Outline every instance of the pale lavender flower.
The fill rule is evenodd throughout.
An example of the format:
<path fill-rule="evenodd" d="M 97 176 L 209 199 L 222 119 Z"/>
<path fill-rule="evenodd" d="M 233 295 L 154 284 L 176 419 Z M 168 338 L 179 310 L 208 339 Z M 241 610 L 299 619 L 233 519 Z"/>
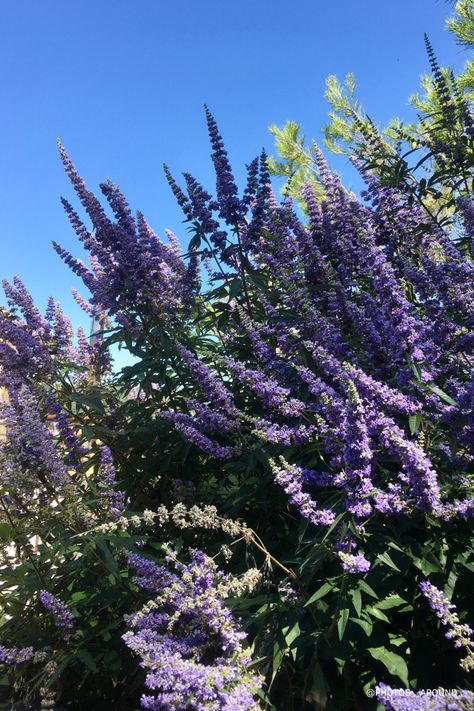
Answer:
<path fill-rule="evenodd" d="M 342 563 L 342 568 L 347 572 L 351 574 L 355 574 L 368 572 L 371 566 L 371 562 L 367 560 L 363 554 L 350 554 L 339 550 L 338 555 Z"/>
<path fill-rule="evenodd" d="M 251 711 L 257 708 L 254 696 L 261 682 L 247 669 L 250 659 L 248 651 L 243 646 L 245 636 L 223 602 L 230 590 L 230 579 L 219 570 L 213 560 L 200 551 L 191 551 L 191 562 L 187 565 L 180 563 L 171 551 L 168 556 L 169 566 L 160 566 L 137 555 L 130 556 L 128 563 L 138 571 L 134 582 L 156 595 L 142 610 L 128 617 L 129 632 L 122 636 L 127 646 L 141 658 L 141 665 L 147 672 L 145 685 L 154 695 L 144 694 L 141 699 L 142 708 L 166 711 L 180 711 L 185 698 L 190 707 L 212 711 L 229 710 Z"/>
<path fill-rule="evenodd" d="M 455 647 L 464 649 L 465 655 L 460 664 L 466 671 L 474 670 L 474 633 L 472 629 L 469 625 L 461 623 L 454 604 L 450 602 L 443 592 L 437 588 L 428 581 L 422 581 L 418 586 L 443 626 L 447 627 L 445 637 L 453 641 Z"/>
<path fill-rule="evenodd" d="M 281 456 L 279 466 L 274 461 L 270 461 L 275 480 L 283 489 L 288 494 L 290 502 L 297 508 L 302 516 L 308 519 L 315 525 L 319 525 L 328 526 L 332 524 L 335 518 L 335 513 L 328 509 L 319 509 L 316 503 L 309 494 L 303 491 L 302 468 L 296 465 L 291 465 Z"/>
<path fill-rule="evenodd" d="M 474 695 L 471 691 L 465 690 L 436 688 L 428 690 L 413 691 L 408 689 L 397 689 L 380 682 L 375 689 L 375 694 L 378 701 L 383 704 L 386 711 L 470 711 L 474 705 Z"/>
<path fill-rule="evenodd" d="M 116 473 L 111 452 L 109 448 L 105 446 L 101 448 L 101 463 L 97 488 L 99 496 L 105 504 L 108 513 L 112 519 L 118 519 L 122 514 L 126 507 L 126 497 L 124 493 L 116 488 Z"/>

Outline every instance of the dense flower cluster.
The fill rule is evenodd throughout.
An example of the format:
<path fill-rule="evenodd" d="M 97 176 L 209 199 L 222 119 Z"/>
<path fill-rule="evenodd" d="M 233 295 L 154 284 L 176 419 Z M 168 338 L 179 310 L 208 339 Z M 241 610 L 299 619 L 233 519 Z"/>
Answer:
<path fill-rule="evenodd" d="M 461 662 L 461 666 L 467 671 L 474 669 L 474 632 L 469 625 L 460 623 L 459 617 L 455 609 L 455 605 L 449 602 L 443 592 L 438 589 L 428 581 L 422 581 L 419 586 L 421 591 L 428 601 L 429 605 L 439 619 L 442 625 L 448 628 L 445 634 L 446 638 L 453 640 L 455 647 L 463 649 L 465 655 Z"/>
<path fill-rule="evenodd" d="M 95 309 L 106 311 L 120 323 L 129 327 L 133 330 L 137 328 L 136 319 L 144 315 L 167 319 L 175 317 L 187 309 L 192 301 L 199 283 L 196 260 L 191 260 L 187 268 L 182 259 L 179 244 L 172 233 L 168 233 L 169 244 L 163 243 L 153 231 L 141 213 L 134 218 L 125 198 L 116 185 L 109 180 L 100 186 L 116 218 L 115 222 L 109 218 L 97 199 L 84 184 L 61 144 L 59 148 L 65 169 L 84 208 L 93 224 L 93 231 L 88 230 L 68 201 L 63 199 L 63 205 L 71 223 L 79 238 L 90 255 L 90 268 L 54 242 L 54 247 L 60 256 L 83 281 L 92 294 L 91 303 Z"/>
<path fill-rule="evenodd" d="M 448 491 L 459 488 L 474 450 L 471 360 L 474 293 L 471 288 L 473 267 L 439 228 L 422 229 L 425 217 L 418 207 L 404 205 L 402 193 L 379 185 L 371 175 L 362 174 L 368 185 L 365 204 L 346 191 L 318 153 L 319 170 L 327 198 L 319 205 L 310 184 L 304 190 L 310 222 L 305 226 L 287 199 L 280 206 L 270 191 L 263 162 L 258 178 L 252 163 L 252 198 L 239 204 L 215 122 L 207 116 L 217 153 L 218 202 L 207 200 L 207 219 L 196 206 L 195 189 L 189 200 L 174 182 L 174 189 L 189 219 L 196 219 L 214 244 L 213 255 L 242 275 L 242 254 L 264 280 L 270 276 L 276 296 L 253 304 L 251 312 L 245 298 L 234 305 L 240 325 L 225 335 L 225 342 L 236 345 L 246 337 L 254 362 L 239 361 L 226 355 L 216 362 L 218 372 L 181 346 L 178 351 L 200 387 L 204 402 L 192 402 L 196 415 L 178 411 L 164 413 L 184 438 L 212 457 L 229 460 L 240 456 L 244 431 L 268 443 L 285 447 L 316 442 L 327 466 L 319 480 L 320 496 L 335 485 L 344 491 L 343 507 L 357 519 L 365 519 L 374 512 L 387 515 L 421 510 L 447 520 L 472 514 L 474 499 L 469 489 L 463 499 L 446 500 Z M 313 522 L 330 524 L 338 510 L 318 515 L 309 480 L 305 484 L 293 466 L 275 476 L 299 511 Z M 429 452 L 415 433 L 425 421 L 441 433 Z M 248 403 L 256 400 L 261 409 L 261 418 L 252 417 Z M 217 219 L 208 217 L 214 208 L 227 226 L 227 233 Z M 454 432 L 460 439 L 460 447 L 453 448 L 450 440 Z"/>
<path fill-rule="evenodd" d="M 29 661 L 34 658 L 34 651 L 32 647 L 18 648 L 7 648 L 0 645 L 0 662 L 7 665 L 16 664 L 24 662 Z"/>
<path fill-rule="evenodd" d="M 26 385 L 22 385 L 17 389 L 9 391 L 11 399 L 9 403 L 2 406 L 0 415 L 6 427 L 6 438 L 0 451 L 0 459 L 2 470 L 0 489 L 3 496 L 19 511 L 26 511 L 29 505 L 37 505 L 60 495 L 65 496 L 71 482 L 67 467 L 56 446 L 53 433 L 44 423 L 34 394 Z"/>
<path fill-rule="evenodd" d="M 377 699 L 383 704 L 386 711 L 467 711 L 472 708 L 474 701 L 474 695 L 471 691 L 463 690 L 457 690 L 433 689 L 426 692 L 423 691 L 417 692 L 405 689 L 394 689 L 385 684 L 381 683 L 376 687 Z"/>
<path fill-rule="evenodd" d="M 249 164 L 249 182 L 240 199 L 222 140 L 212 115 L 206 110 L 216 172 L 217 195 L 215 201 L 191 175 L 185 174 L 186 194 L 167 171 L 170 185 L 187 218 L 207 245 L 203 253 L 221 266 L 215 277 L 226 285 L 238 276 L 243 288 L 229 304 L 236 318 L 219 336 L 225 348 L 222 355 L 199 356 L 182 343 L 175 344 L 171 361 L 178 377 L 193 394 L 180 407 L 164 408 L 161 413 L 183 438 L 210 457 L 230 461 L 245 455 L 245 444 L 256 440 L 283 449 L 294 446 L 319 448 L 322 466 L 319 477 L 304 477 L 298 461 L 275 470 L 275 479 L 304 517 L 318 525 L 330 525 L 342 509 L 361 522 L 374 514 L 388 516 L 419 511 L 447 520 L 473 515 L 473 492 L 464 486 L 465 472 L 474 453 L 471 345 L 474 339 L 474 267 L 435 223 L 426 230 L 425 215 L 417 205 L 408 205 L 399 191 L 380 185 L 373 176 L 362 170 L 367 186 L 363 202 L 345 190 L 318 150 L 315 154 L 326 199 L 319 203 L 310 183 L 303 188 L 309 222 L 302 221 L 289 198 L 279 204 L 269 186 L 265 155 Z M 117 220 L 112 222 L 61 148 L 63 162 L 94 229 L 88 231 L 66 200 L 64 206 L 91 259 L 91 269 L 59 250 L 92 293 L 91 303 L 139 338 L 148 319 L 173 324 L 187 309 L 198 282 L 194 252 L 187 268 L 172 235 L 170 245 L 163 245 L 139 213 L 135 219 L 119 189 L 110 182 L 101 186 Z M 268 285 L 265 297 L 251 300 L 248 270 Z M 337 488 L 341 495 L 330 508 L 315 502 L 313 490 L 317 484 L 321 503 Z M 423 439 L 424 428 L 436 427 L 437 436 L 428 449 Z M 449 492 L 457 489 L 466 495 L 449 500 Z M 246 343 L 245 358 L 232 356 Z"/>
<path fill-rule="evenodd" d="M 100 477 L 97 486 L 100 499 L 104 502 L 106 512 L 111 518 L 115 520 L 119 519 L 126 507 L 125 494 L 116 488 L 116 473 L 111 452 L 108 447 L 103 447 L 101 451 L 101 462 Z"/>
<path fill-rule="evenodd" d="M 109 665 L 116 675 L 108 688 L 117 694 L 132 685 L 131 656 L 123 654 L 123 641 L 138 656 L 146 677 L 142 708 L 244 711 L 258 708 L 259 677 L 252 671 L 242 623 L 230 611 L 243 609 L 258 665 L 267 675 L 271 695 L 288 685 L 288 708 L 312 701 L 340 669 L 340 648 L 358 671 L 368 657 L 357 624 L 372 639 L 387 639 L 385 607 L 372 602 L 383 591 L 389 606 L 405 600 L 394 593 L 403 576 L 404 595 L 416 595 L 421 559 L 433 530 L 459 527 L 474 513 L 472 462 L 474 455 L 474 266 L 445 232 L 400 192 L 362 171 L 367 188 L 361 200 L 346 190 L 315 148 L 324 200 L 318 198 L 311 183 L 303 187 L 307 218 L 286 197 L 279 203 L 271 188 L 265 154 L 249 163 L 247 186 L 240 197 L 220 134 L 212 115 L 206 110 L 216 175 L 215 199 L 188 173 L 183 190 L 167 170 L 168 180 L 193 234 L 186 255 L 171 232 L 163 243 L 140 214 L 133 216 L 120 190 L 110 181 L 101 186 L 114 218 L 90 191 L 61 147 L 62 161 L 91 224 L 88 228 L 65 199 L 64 208 L 89 257 L 89 266 L 56 245 L 56 249 L 90 291 L 89 303 L 76 292 L 75 298 L 100 329 L 90 340 L 81 332 L 75 342 L 70 324 L 53 299 L 43 317 L 18 278 L 4 285 L 10 311 L 0 311 L 0 384 L 9 396 L 0 413 L 5 432 L 0 450 L 0 500 L 7 519 L 1 530 L 22 564 L 5 573 L 29 616 L 33 589 L 39 593 L 43 615 L 52 616 L 58 631 L 46 664 L 41 685 L 46 700 L 67 640 L 79 669 L 102 669 L 104 639 L 121 648 Z M 464 650 L 463 669 L 473 666 L 472 633 L 440 591 L 425 581 L 420 588 L 456 645 Z M 407 637 L 405 619 L 397 636 L 389 632 L 389 662 L 402 653 L 412 665 L 420 636 Z M 119 342 L 136 360 L 113 379 L 107 378 L 107 345 Z M 14 646 L 0 648 L 0 661 L 13 667 L 33 654 L 22 633 Z M 191 546 L 189 564 L 181 563 L 171 549 L 162 565 L 151 559 L 171 531 L 181 552 Z M 397 707 L 388 692 L 379 698 L 390 708 L 421 708 L 418 696 Z M 467 234 L 472 230 L 472 204 L 461 204 Z M 457 551 L 451 574 L 473 561 Z M 84 638 L 94 640 L 97 657 L 91 660 L 83 650 Z M 206 291 L 200 287 L 200 259 L 210 271 Z M 219 556 L 235 574 L 224 574 L 213 560 Z M 442 551 L 448 536 L 442 533 L 432 550 Z M 380 647 L 369 647 L 375 661 L 380 664 Z M 29 542 L 40 526 L 41 545 Z M 317 665 L 311 661 L 317 638 Z M 48 584 L 62 599 L 43 590 Z"/>
<path fill-rule="evenodd" d="M 69 609 L 67 605 L 58 598 L 47 591 L 42 591 L 39 595 L 39 599 L 43 606 L 51 615 L 58 630 L 58 633 L 62 640 L 66 640 L 70 637 L 74 630 L 75 624 L 75 620 L 74 616 Z"/>
<path fill-rule="evenodd" d="M 370 568 L 370 562 L 365 558 L 363 554 L 359 554 L 355 555 L 347 553 L 340 551 L 338 555 L 342 563 L 342 566 L 345 571 L 352 574 L 361 573 L 367 572 Z"/>
<path fill-rule="evenodd" d="M 335 517 L 334 513 L 329 510 L 322 510 L 318 509 L 315 503 L 308 494 L 302 491 L 302 469 L 295 465 L 289 465 L 282 456 L 280 468 L 273 461 L 272 464 L 275 480 L 284 490 L 288 494 L 290 502 L 297 507 L 302 516 L 309 519 L 315 525 L 329 525 L 334 521 Z"/>
<path fill-rule="evenodd" d="M 10 395 L 28 379 L 35 379 L 38 384 L 51 383 L 56 376 L 58 367 L 67 365 L 71 379 L 81 381 L 87 376 L 92 380 L 102 373 L 108 372 L 111 362 L 109 353 L 101 348 L 98 341 L 94 343 L 88 340 L 81 329 L 78 329 L 78 338 L 75 344 L 72 325 L 59 304 L 50 296 L 44 317 L 35 305 L 31 296 L 19 277 L 14 277 L 12 285 L 4 279 L 3 286 L 9 308 L 8 311 L 0 308 L 0 387 L 6 388 Z"/>
<path fill-rule="evenodd" d="M 242 647 L 245 636 L 223 602 L 233 588 L 232 581 L 221 572 L 212 560 L 200 551 L 192 551 L 191 562 L 187 565 L 180 563 L 172 553 L 168 556 L 174 571 L 137 555 L 130 556 L 129 563 L 136 571 L 135 582 L 142 588 L 154 594 L 152 600 L 139 612 L 128 618 L 129 630 L 123 637 L 126 644 L 141 657 L 141 665 L 147 670 L 146 685 L 153 695 L 145 694 L 142 698 L 142 708 L 151 710 L 176 709 L 247 711 L 258 708 L 253 697 L 259 686 L 257 678 L 247 670 L 250 659 L 249 652 Z"/>

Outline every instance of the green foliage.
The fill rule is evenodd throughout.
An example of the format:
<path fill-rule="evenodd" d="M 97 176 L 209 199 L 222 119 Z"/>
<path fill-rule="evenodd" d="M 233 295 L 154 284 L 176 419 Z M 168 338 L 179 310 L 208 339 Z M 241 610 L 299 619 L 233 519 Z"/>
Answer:
<path fill-rule="evenodd" d="M 457 0 L 455 7 L 455 14 L 447 20 L 446 25 L 449 30 L 455 35 L 458 43 L 468 47 L 474 44 L 474 5 L 472 0 Z"/>
<path fill-rule="evenodd" d="M 432 72 L 421 77 L 421 91 L 411 96 L 411 103 L 418 115 L 418 120 L 405 125 L 396 117 L 384 128 L 379 128 L 366 112 L 356 95 L 356 86 L 353 74 L 348 74 L 343 84 L 333 74 L 327 78 L 325 96 L 330 105 L 329 120 L 324 127 L 324 144 L 335 153 L 356 157 L 368 169 L 382 178 L 384 183 L 410 193 L 412 201 L 421 204 L 427 215 L 427 222 L 444 227 L 456 222 L 455 203 L 461 197 L 471 197 L 473 188 L 474 151 L 473 134 L 466 121 L 474 96 L 474 61 L 469 59 L 464 69 L 457 77 L 450 70 L 439 67 L 428 39 L 426 37 L 427 49 Z M 285 177 L 290 183 L 290 191 L 302 204 L 300 186 L 317 171 L 313 159 L 314 153 L 303 147 L 300 136 L 300 126 L 295 133 L 296 123 L 290 122 L 276 133 L 273 126 L 270 131 L 277 137 L 276 150 L 281 160 L 271 158 L 270 167 L 273 174 Z M 474 31 L 474 13 L 472 0 L 456 2 L 454 16 L 447 21 L 447 28 L 454 33 L 461 44 L 470 44 Z M 291 186 L 292 176 L 298 177 Z"/>
<path fill-rule="evenodd" d="M 376 132 L 374 124 L 366 114 L 362 105 L 356 97 L 356 86 L 354 74 L 350 73 L 346 77 L 342 85 L 335 75 L 330 75 L 326 81 L 325 97 L 332 108 L 329 114 L 330 122 L 324 126 L 324 143 L 333 153 L 349 155 L 355 152 L 356 156 L 363 153 L 367 157 L 367 137 Z M 380 143 L 379 150 L 385 150 L 387 157 L 393 150 L 393 142 L 396 137 L 395 130 L 399 123 L 395 120 L 392 128 L 378 133 Z"/>
<path fill-rule="evenodd" d="M 301 127 L 293 121 L 288 121 L 282 129 L 273 124 L 268 128 L 275 138 L 275 145 L 280 161 L 273 157 L 268 158 L 268 165 L 271 174 L 286 177 L 285 193 L 296 199 L 300 200 L 302 184 L 308 181 L 311 183 L 317 195 L 322 198 L 323 191 L 314 162 L 314 149 L 305 144 L 305 136 L 301 134 Z"/>
<path fill-rule="evenodd" d="M 265 572 L 266 585 L 255 594 L 230 600 L 231 609 L 244 620 L 256 666 L 267 676 L 268 686 L 261 696 L 262 708 L 327 711 L 374 708 L 364 693 L 381 681 L 404 687 L 432 688 L 433 682 L 448 689 L 466 684 L 450 644 L 427 618 L 427 605 L 417 586 L 427 575 L 450 595 L 454 594 L 467 619 L 473 619 L 471 576 L 474 568 L 473 537 L 469 526 L 456 526 L 420 518 L 398 518 L 379 527 L 374 519 L 363 536 L 365 549 L 375 563 L 367 575 L 351 576 L 342 572 L 327 539 L 332 530 L 319 532 L 289 512 L 285 495 L 274 486 L 268 468 L 268 445 L 261 441 L 248 448 L 245 456 L 223 465 L 191 446 L 155 415 L 158 411 L 200 395 L 199 386 L 177 360 L 176 342 L 183 342 L 214 364 L 222 346 L 221 335 L 233 332 L 239 313 L 228 308 L 230 297 L 242 298 L 242 281 L 229 283 L 207 292 L 187 322 L 171 327 L 151 324 L 146 338 L 130 345 L 137 362 L 118 373 L 113 381 L 57 390 L 90 447 L 89 463 L 97 465 L 97 441 L 109 444 L 120 467 L 121 484 L 130 495 L 130 513 L 182 502 L 216 506 L 219 512 L 244 523 L 257 534 L 239 542 L 229 566 L 237 574 L 254 563 Z M 144 601 L 124 561 L 126 552 L 144 553 L 149 559 L 162 562 L 160 539 L 172 536 L 177 549 L 192 544 L 216 553 L 226 538 L 197 528 L 178 530 L 172 526 L 163 533 L 137 526 L 136 533 L 126 531 L 107 534 L 86 530 L 73 532 L 60 516 L 37 521 L 42 540 L 36 562 L 19 546 L 17 567 L 1 569 L 4 621 L 1 638 L 20 644 L 45 644 L 58 666 L 52 677 L 38 669 L 33 685 L 20 667 L 15 673 L 15 687 L 29 699 L 45 684 L 54 687 L 64 708 L 133 709 L 143 684 L 143 674 L 122 644 L 123 618 Z M 78 630 L 68 647 L 57 642 L 53 627 L 44 626 L 32 601 L 37 590 L 52 587 L 73 610 Z M 250 298 L 257 318 L 260 293 L 276 300 L 269 273 L 251 272 Z M 242 360 L 254 357 L 247 339 L 241 337 L 234 348 Z M 20 543 L 21 535 L 4 522 L 0 535 Z M 306 466 L 318 466 L 319 452 L 308 449 L 305 455 Z M 344 532 L 353 525 L 349 516 L 341 514 L 335 522 Z M 103 344 L 125 339 L 127 331 L 117 328 Z M 280 590 L 291 583 L 298 597 L 289 602 Z M 4 710 L 17 708 L 4 685 Z M 176 481 L 189 485 L 189 494 L 178 491 Z"/>
<path fill-rule="evenodd" d="M 96 361 L 113 345 L 129 351 L 134 363 L 111 375 L 102 376 L 95 360 L 85 375 L 79 363 L 58 357 L 50 343 L 54 367 L 27 380 L 37 395 L 42 422 L 50 422 L 45 402 L 51 393 L 61 403 L 85 450 L 71 477 L 75 487 L 16 516 L 2 490 L 4 514 L 0 523 L 1 645 L 42 649 L 40 659 L 6 668 L 0 683 L 0 709 L 14 711 L 34 710 L 51 689 L 60 709 L 135 711 L 144 686 L 144 671 L 122 641 L 126 619 L 150 599 L 135 582 L 126 557 L 133 552 L 161 565 L 166 559 L 165 542 L 172 540 L 177 553 L 196 547 L 215 557 L 236 581 L 257 568 L 260 573 L 259 586 L 227 600 L 247 633 L 253 668 L 264 679 L 259 708 L 278 711 L 375 711 L 378 703 L 365 693 L 381 682 L 404 688 L 465 688 L 469 681 L 458 663 L 460 655 L 446 637 L 418 587 L 427 577 L 451 599 L 455 598 L 463 622 L 473 621 L 472 573 L 474 569 L 474 536 L 466 520 L 446 521 L 420 513 L 381 516 L 374 510 L 361 527 L 343 504 L 345 495 L 336 486 L 327 488 L 325 504 L 338 515 L 328 528 L 314 526 L 302 517 L 273 477 L 271 462 L 282 455 L 306 468 L 327 473 L 326 454 L 317 436 L 302 444 L 282 444 L 266 440 L 256 426 L 266 410 L 258 396 L 234 377 L 224 361 L 229 356 L 258 370 L 262 361 L 248 333 L 260 326 L 267 346 L 288 371 L 296 364 L 282 356 L 277 326 L 301 323 L 301 311 L 313 305 L 292 302 L 299 281 L 307 278 L 295 258 L 280 275 L 261 260 L 250 262 L 241 247 L 235 270 L 226 268 L 218 285 L 212 280 L 178 319 L 140 313 L 141 304 L 133 303 L 136 329 L 116 322 L 105 334 Z M 456 199 L 472 194 L 473 144 L 465 129 L 465 109 L 470 100 L 468 80 L 439 69 L 432 58 L 433 77 L 423 79 L 423 94 L 412 100 L 424 118 L 408 128 L 395 121 L 383 130 L 377 128 L 358 101 L 352 74 L 341 85 L 334 75 L 328 78 L 326 96 L 332 107 L 325 142 L 335 152 L 355 155 L 387 185 L 404 190 L 406 208 L 417 202 L 426 212 L 426 221 L 417 226 L 419 236 L 438 226 L 456 225 Z M 167 411 L 195 415 L 204 390 L 182 356 L 183 347 L 193 353 L 231 392 L 243 422 L 235 437 L 241 453 L 229 459 L 215 459 L 180 434 L 166 417 Z M 308 146 L 298 124 L 289 121 L 283 128 L 271 127 L 279 158 L 268 161 L 272 173 L 286 178 L 285 192 L 300 200 L 303 183 L 310 181 L 319 200 L 324 198 L 315 145 Z M 111 448 L 119 485 L 128 497 L 127 510 L 117 524 L 100 508 L 102 446 Z M 422 452 L 435 452 L 442 463 L 445 423 L 419 411 L 403 416 L 403 427 Z M 75 619 L 75 632 L 66 643 L 38 603 L 38 593 L 46 589 L 68 606 Z M 439 387 L 408 355 L 404 378 L 412 377 L 409 394 L 430 394 L 451 409 L 459 406 L 448 387 Z M 368 572 L 352 575 L 340 568 L 340 546 L 348 538 L 363 549 L 373 564 Z M 458 2 L 450 28 L 465 39 L 472 16 L 470 3 Z M 347 329 L 349 346 L 364 359 L 361 337 L 349 314 L 337 313 L 338 325 Z M 317 267 L 328 272 L 311 282 L 311 289 L 329 292 L 336 280 L 334 265 L 323 256 Z M 374 299 L 375 288 L 364 271 L 351 281 L 349 297 Z M 216 258 L 198 224 L 192 223 L 189 251 Z M 306 385 L 297 382 L 294 393 L 305 405 L 303 419 L 321 425 Z M 381 452 L 378 472 L 398 474 L 401 466 L 394 456 Z M 268 251 L 279 255 L 278 230 L 261 229 Z M 416 289 L 403 278 L 403 290 L 411 306 L 418 307 Z M 67 454 L 64 438 L 55 430 L 52 438 L 61 457 Z M 453 356 L 454 366 L 463 374 L 468 357 L 461 351 Z M 466 493 L 455 489 L 450 469 L 445 483 L 452 498 Z M 458 445 L 455 432 L 446 436 L 453 452 Z M 426 257 L 413 248 L 415 268 Z M 472 462 L 466 463 L 465 479 L 472 480 Z M 37 551 L 29 542 L 33 535 L 40 536 Z M 470 333 L 453 319 L 460 336 Z M 311 364 L 310 354 L 301 348 L 304 363 Z M 361 227 L 356 220 L 350 225 L 357 237 Z M 217 432 L 216 438 L 225 445 L 225 433 Z M 435 140 L 445 148 L 435 152 Z M 147 522 L 150 512 L 162 512 Z"/>

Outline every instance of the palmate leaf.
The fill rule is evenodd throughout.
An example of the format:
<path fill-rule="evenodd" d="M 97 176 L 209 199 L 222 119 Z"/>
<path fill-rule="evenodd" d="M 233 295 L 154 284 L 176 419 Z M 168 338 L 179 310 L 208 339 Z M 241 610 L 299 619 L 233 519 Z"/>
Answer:
<path fill-rule="evenodd" d="M 381 600 L 377 603 L 373 607 L 379 610 L 389 610 L 393 608 L 402 606 L 406 609 L 407 604 L 409 609 L 414 609 L 408 605 L 408 601 L 396 594 L 392 594 Z"/>
<path fill-rule="evenodd" d="M 269 689 L 270 691 L 273 683 L 274 683 L 275 679 L 283 661 L 287 649 L 287 645 L 285 640 L 281 632 L 280 632 L 275 640 L 273 644 L 272 667 L 272 673 Z"/>
<path fill-rule="evenodd" d="M 310 598 L 305 602 L 305 607 L 312 604 L 326 595 L 334 588 L 334 583 L 325 582 L 316 592 L 312 594 Z"/>
<path fill-rule="evenodd" d="M 357 625 L 362 628 L 368 638 L 371 636 L 374 628 L 374 622 L 368 618 L 362 618 L 348 618 Z"/>
<path fill-rule="evenodd" d="M 337 627 L 338 631 L 339 640 L 343 639 L 350 613 L 347 601 L 344 600 L 341 605 L 338 611 Z"/>
<path fill-rule="evenodd" d="M 353 605 L 358 617 L 360 617 L 361 612 L 362 608 L 362 597 L 361 592 L 359 588 L 352 589 L 349 594 L 351 595 Z"/>
<path fill-rule="evenodd" d="M 372 185 L 373 208 L 358 201 L 328 170 L 314 145 L 307 145 L 297 123 L 274 129 L 281 157 L 269 166 L 289 181 L 284 190 L 300 199 L 303 182 L 310 179 L 317 195 L 304 217 L 289 204 L 262 199 L 269 184 L 264 154 L 237 221 L 226 223 L 222 184 L 234 189 L 227 169 L 212 208 L 230 246 L 227 252 L 205 236 L 197 218 L 188 216 L 195 249 L 212 248 L 223 267 L 222 280 L 211 277 L 190 305 L 177 304 L 188 262 L 179 261 L 177 242 L 168 275 L 160 262 L 150 265 L 155 237 L 147 239 L 138 280 L 121 248 L 105 266 L 117 276 L 102 287 L 114 289 L 110 309 L 120 306 L 123 325 L 103 341 L 124 343 L 136 360 L 100 384 L 75 382 L 81 368 L 63 365 L 53 385 L 89 449 L 88 467 L 76 478 L 85 483 L 69 506 L 83 514 L 63 520 L 62 497 L 33 517 L 23 511 L 18 517 L 19 536 L 40 530 L 42 543 L 34 557 L 23 555 L 21 566 L 5 572 L 0 586 L 6 599 L 2 642 L 36 643 L 60 652 L 66 647 L 53 637 L 54 623 L 37 608 L 37 588 L 51 586 L 71 608 L 78 629 L 67 652 L 73 657 L 58 685 L 58 704 L 130 710 L 139 703 L 144 672 L 121 640 L 133 614 L 156 595 L 141 585 L 127 559 L 130 552 L 161 565 L 166 557 L 165 540 L 188 562 L 191 549 L 206 552 L 223 573 L 218 590 L 225 589 L 227 575 L 236 575 L 234 594 L 250 569 L 261 571 L 257 587 L 238 598 L 225 598 L 232 617 L 246 633 L 254 671 L 266 679 L 259 699 L 274 709 L 351 708 L 371 680 L 393 676 L 397 685 L 411 680 L 428 689 L 434 679 L 447 687 L 466 683 L 454 655 L 445 655 L 448 639 L 431 645 L 430 619 L 422 610 L 419 582 L 430 575 L 454 597 L 465 620 L 471 620 L 468 602 L 472 544 L 463 516 L 447 521 L 417 502 L 427 490 L 418 480 L 426 458 L 433 466 L 446 502 L 466 495 L 471 468 L 468 449 L 470 353 L 459 346 L 467 331 L 465 310 L 450 303 L 469 289 L 469 279 L 455 280 L 457 260 L 428 264 L 426 286 L 419 284 L 427 260 L 420 247 L 458 214 L 457 197 L 472 192 L 470 141 L 452 129 L 457 158 L 443 167 L 430 139 L 447 140 L 447 113 L 431 80 L 426 84 L 427 128 L 395 122 L 382 131 L 357 102 L 352 76 L 343 87 L 333 77 L 327 85 L 333 107 L 327 139 L 335 150 L 349 150 L 400 194 Z M 351 502 L 375 504 L 373 495 L 354 495 L 363 461 L 382 493 L 400 482 L 403 513 L 383 512 L 379 501 L 366 516 L 355 516 Z M 111 497 L 100 477 L 97 454 L 104 443 L 112 448 L 118 488 L 131 500 L 122 519 L 102 511 Z M 239 523 L 238 534 L 207 523 L 200 509 L 194 509 L 195 525 L 184 524 L 179 512 L 209 505 Z M 196 433 L 236 447 L 222 458 L 199 444 Z M 257 374 L 253 386 L 229 370 L 225 356 Z M 105 247 L 113 252 L 129 218 L 122 215 Z M 179 637 L 194 609 L 175 617 L 168 632 Z M 272 437 L 254 436 L 255 423 L 265 419 L 276 429 Z M 342 566 L 342 551 L 352 554 L 364 572 Z M 345 367 L 362 369 L 361 380 L 349 387 Z M 209 636 L 213 645 L 205 663 L 214 660 L 221 622 Z M 183 346 L 196 355 L 197 372 L 181 356 Z M 278 478 L 268 462 L 281 456 L 285 464 Z M 161 512 L 151 523 L 140 518 L 145 508 Z M 292 429 L 301 424 L 313 427 L 307 438 Z M 307 368 L 316 383 L 305 382 L 297 368 Z M 25 665 L 18 673 L 18 690 L 29 673 Z M 156 302 L 167 282 L 172 286 L 163 302 Z M 316 521 L 322 507 L 332 525 Z M 179 431 L 171 417 L 185 416 Z M 424 360 L 411 347 L 419 341 Z M 67 439 L 59 443 L 66 462 Z M 135 232 L 129 244 L 143 244 Z M 261 206 L 265 227 L 257 225 Z M 41 382 L 42 398 L 51 383 Z M 327 197 L 319 180 L 326 176 Z M 444 343 L 444 318 L 450 326 Z M 141 288 L 151 274 L 148 293 Z M 159 244 L 159 261 L 167 254 Z M 12 532 L 3 528 L 5 543 Z M 313 484 L 322 475 L 325 485 Z"/>
<path fill-rule="evenodd" d="M 372 657 L 382 663 L 392 675 L 396 677 L 408 688 L 409 684 L 408 666 L 404 658 L 398 654 L 382 646 L 377 647 L 369 647 L 367 650 Z"/>
<path fill-rule="evenodd" d="M 381 610 L 374 606 L 368 606 L 364 608 L 366 612 L 373 617 L 381 621 L 383 621 L 390 624 L 390 620 L 385 613 L 381 611 Z"/>

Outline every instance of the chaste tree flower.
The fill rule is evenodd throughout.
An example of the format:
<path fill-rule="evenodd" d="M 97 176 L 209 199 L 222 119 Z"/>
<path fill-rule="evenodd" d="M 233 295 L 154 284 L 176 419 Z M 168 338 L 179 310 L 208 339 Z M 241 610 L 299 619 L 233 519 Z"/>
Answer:
<path fill-rule="evenodd" d="M 141 700 L 143 709 L 177 711 L 183 708 L 214 711 L 237 709 L 247 711 L 258 708 L 254 696 L 260 685 L 258 678 L 247 669 L 250 662 L 250 655 L 243 645 L 245 636 L 223 602 L 232 588 L 231 580 L 219 571 L 213 560 L 200 551 L 193 550 L 188 566 L 180 563 L 173 552 L 169 551 L 168 559 L 170 566 L 161 566 L 138 555 L 129 556 L 129 563 L 136 571 L 135 582 L 142 588 L 155 594 L 142 610 L 128 618 L 129 631 L 123 636 L 125 642 L 141 659 L 141 664 L 147 671 L 145 685 L 154 695 L 144 694 Z"/>
<path fill-rule="evenodd" d="M 449 602 L 444 593 L 433 585 L 428 581 L 422 581 L 418 586 L 443 626 L 447 627 L 445 634 L 446 638 L 453 640 L 455 647 L 462 649 L 466 653 L 460 664 L 467 671 L 474 669 L 474 632 L 469 625 L 461 623 L 454 604 Z"/>

